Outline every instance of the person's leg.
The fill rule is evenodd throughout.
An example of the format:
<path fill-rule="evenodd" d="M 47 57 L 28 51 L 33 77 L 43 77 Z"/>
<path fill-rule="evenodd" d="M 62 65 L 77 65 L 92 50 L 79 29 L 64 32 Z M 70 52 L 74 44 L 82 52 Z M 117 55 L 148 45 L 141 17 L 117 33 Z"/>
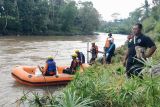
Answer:
<path fill-rule="evenodd" d="M 51 77 L 52 76 L 56 75 L 56 72 L 51 72 L 49 73 Z"/>
<path fill-rule="evenodd" d="M 45 76 L 49 76 L 51 75 L 47 72 L 46 71 Z"/>
<path fill-rule="evenodd" d="M 106 57 L 106 64 L 110 64 L 111 62 L 111 55 L 109 53 Z"/>
<path fill-rule="evenodd" d="M 109 54 L 107 58 L 107 63 L 110 64 L 111 62 L 111 54 Z"/>
<path fill-rule="evenodd" d="M 128 78 L 130 78 L 132 74 L 131 71 L 132 73 L 132 69 L 131 69 L 133 64 L 131 62 L 127 61 L 126 66 L 126 74 Z"/>
<path fill-rule="evenodd" d="M 140 73 L 142 70 L 142 68 L 141 67 L 136 65 L 132 65 L 132 66 L 127 73 L 128 73 L 128 77 L 132 77 L 137 76 L 142 79 L 143 79 L 143 75 Z"/>
<path fill-rule="evenodd" d="M 91 66 L 95 61 L 95 58 L 92 57 L 90 61 Z"/>
<path fill-rule="evenodd" d="M 67 68 L 63 70 L 63 73 L 70 74 L 70 68 Z"/>
<path fill-rule="evenodd" d="M 107 53 L 109 48 L 105 48 L 105 55 Z"/>
<path fill-rule="evenodd" d="M 104 54 L 101 60 L 101 63 L 104 64 L 106 64 L 106 59 Z"/>
<path fill-rule="evenodd" d="M 136 66 L 135 64 L 133 71 L 132 70 L 133 74 L 134 75 L 140 77 L 142 80 L 143 78 L 143 76 L 141 72 L 143 69 L 143 65 L 141 64 L 137 64 Z"/>

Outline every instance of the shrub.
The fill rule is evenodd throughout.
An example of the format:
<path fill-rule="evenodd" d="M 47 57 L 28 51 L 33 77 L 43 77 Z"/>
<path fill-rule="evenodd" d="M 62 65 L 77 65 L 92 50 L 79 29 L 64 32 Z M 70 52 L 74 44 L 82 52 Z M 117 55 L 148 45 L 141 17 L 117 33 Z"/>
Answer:
<path fill-rule="evenodd" d="M 152 17 L 150 17 L 146 19 L 143 21 L 144 30 L 145 32 L 149 32 L 154 29 L 154 28 L 156 24 L 156 20 Z"/>
<path fill-rule="evenodd" d="M 160 22 L 157 22 L 154 30 L 155 32 L 160 33 Z"/>

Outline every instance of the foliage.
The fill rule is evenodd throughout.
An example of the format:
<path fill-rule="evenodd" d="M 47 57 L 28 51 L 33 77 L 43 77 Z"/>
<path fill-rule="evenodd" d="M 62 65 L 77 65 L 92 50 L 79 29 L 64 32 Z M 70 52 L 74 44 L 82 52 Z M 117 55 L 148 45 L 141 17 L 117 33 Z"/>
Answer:
<path fill-rule="evenodd" d="M 147 32 L 151 31 L 152 29 L 153 31 L 156 24 L 156 20 L 152 17 L 148 17 L 150 18 L 145 19 L 143 22 L 144 31 Z"/>
<path fill-rule="evenodd" d="M 99 15 L 98 11 L 94 8 L 91 2 L 81 2 L 81 4 L 79 4 L 72 0 L 12 0 L 14 1 L 8 0 L 2 0 L 0 3 L 0 34 L 6 34 L 6 35 L 11 33 L 16 34 L 30 34 L 34 35 L 43 34 L 54 34 L 54 32 L 64 33 L 85 34 L 92 33 L 98 28 L 99 24 Z"/>
<path fill-rule="evenodd" d="M 154 30 L 155 32 L 160 33 L 160 22 L 157 22 Z"/>
<path fill-rule="evenodd" d="M 94 102 L 92 101 L 88 98 L 83 99 L 80 97 L 75 94 L 77 94 L 76 90 L 71 90 L 73 89 L 69 88 L 65 90 L 60 97 L 57 98 L 57 100 L 58 104 L 54 106 L 57 107 L 57 106 L 60 107 L 92 107 L 88 105 Z"/>
<path fill-rule="evenodd" d="M 82 32 L 84 32 L 89 33 L 93 31 L 93 29 L 97 29 L 99 24 L 99 17 L 96 17 L 100 15 L 99 14 L 95 8 L 93 8 L 93 6 L 92 2 L 83 2 L 81 3 L 82 7 L 80 7 L 79 12 L 79 16 L 80 26 L 79 26 Z"/>
<path fill-rule="evenodd" d="M 31 106 L 29 107 L 91 107 L 90 105 L 95 102 L 96 101 L 94 101 L 89 98 L 83 98 L 79 96 L 77 96 L 77 91 L 75 90 L 71 90 L 71 88 L 68 88 L 66 89 L 58 95 L 54 96 L 50 93 L 48 94 L 50 95 L 43 96 L 35 92 L 30 92 L 24 93 L 24 95 L 18 100 L 16 102 L 19 106 L 23 105 L 27 105 L 27 104 Z"/>

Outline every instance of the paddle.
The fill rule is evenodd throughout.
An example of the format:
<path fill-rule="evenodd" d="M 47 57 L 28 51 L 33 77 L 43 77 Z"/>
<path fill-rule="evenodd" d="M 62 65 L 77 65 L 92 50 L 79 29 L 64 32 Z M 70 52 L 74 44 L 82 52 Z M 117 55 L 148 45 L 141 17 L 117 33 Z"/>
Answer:
<path fill-rule="evenodd" d="M 58 72 L 56 68 L 56 73 L 55 77 L 58 78 L 59 76 L 58 77 Z M 55 58 L 58 54 L 58 51 L 56 51 L 56 53 L 53 58 L 54 60 Z"/>
<path fill-rule="evenodd" d="M 43 76 L 43 70 L 38 64 L 37 66 L 41 72 Z"/>

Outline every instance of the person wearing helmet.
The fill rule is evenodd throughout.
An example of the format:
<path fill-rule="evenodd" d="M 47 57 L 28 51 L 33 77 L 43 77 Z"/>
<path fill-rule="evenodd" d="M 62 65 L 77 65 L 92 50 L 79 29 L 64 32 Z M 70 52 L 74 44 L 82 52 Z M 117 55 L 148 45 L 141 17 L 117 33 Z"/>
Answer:
<path fill-rule="evenodd" d="M 77 54 L 78 59 L 82 64 L 85 63 L 85 57 L 83 53 L 81 52 L 79 52 L 78 48 L 77 50 L 75 50 L 76 55 Z"/>
<path fill-rule="evenodd" d="M 109 33 L 105 43 L 104 50 L 105 55 L 104 53 L 104 55 L 105 63 L 110 64 L 111 62 L 111 58 L 114 54 L 115 49 L 114 38 L 112 37 L 112 33 Z"/>
<path fill-rule="evenodd" d="M 94 44 L 96 43 L 94 42 L 92 42 L 92 46 L 89 52 L 91 52 L 92 58 L 91 56 L 90 63 L 91 64 L 93 64 L 95 61 L 97 57 L 98 53 L 98 46 Z"/>
<path fill-rule="evenodd" d="M 75 53 L 71 55 L 72 57 L 72 61 L 70 67 L 71 68 L 67 68 L 63 70 L 63 73 L 71 74 L 75 74 L 76 72 L 80 70 L 80 66 L 82 66 L 82 64 L 77 58 L 77 54 Z"/>
<path fill-rule="evenodd" d="M 56 75 L 56 64 L 53 57 L 52 56 L 48 56 L 46 62 L 46 63 L 43 69 L 39 67 L 43 74 L 43 75 L 47 76 L 51 76 Z"/>
<path fill-rule="evenodd" d="M 72 60 L 70 68 L 73 73 L 74 73 L 79 70 L 80 70 L 80 66 L 83 64 L 77 59 L 78 55 L 75 53 L 73 54 L 72 55 Z"/>
<path fill-rule="evenodd" d="M 109 48 L 111 43 L 114 43 L 114 38 L 112 37 L 112 33 L 109 33 L 105 43 L 104 49 L 105 47 L 105 53 Z"/>

